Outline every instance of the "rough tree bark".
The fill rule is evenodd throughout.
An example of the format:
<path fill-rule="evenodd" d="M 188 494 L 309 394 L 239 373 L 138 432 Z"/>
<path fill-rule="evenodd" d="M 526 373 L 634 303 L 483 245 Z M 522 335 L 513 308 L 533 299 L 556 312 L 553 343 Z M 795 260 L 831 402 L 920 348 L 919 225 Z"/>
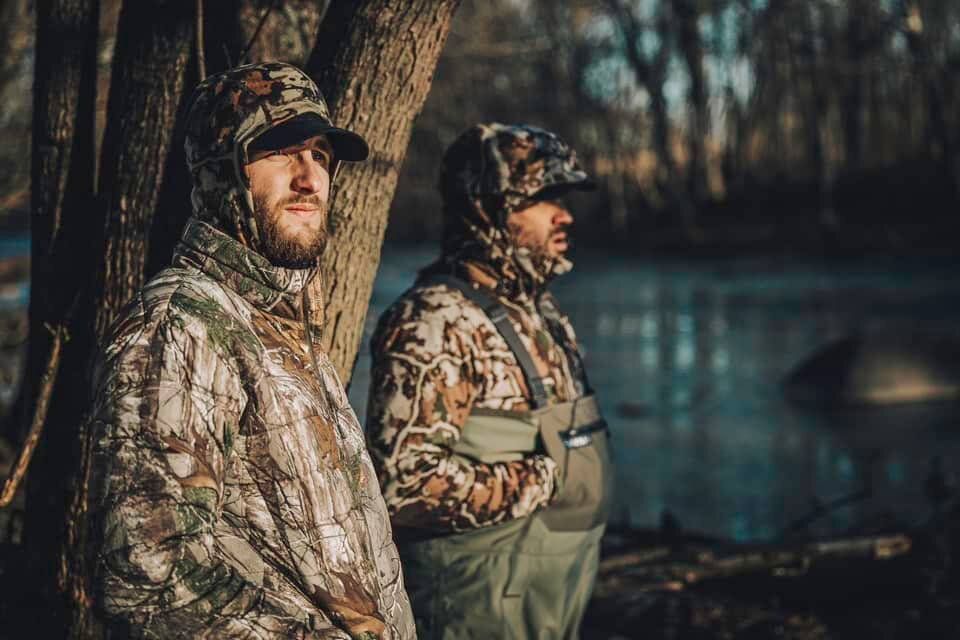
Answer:
<path fill-rule="evenodd" d="M 98 341 L 121 306 L 141 284 L 148 229 L 162 173 L 193 35 L 193 3 L 158 2 L 126 4 L 121 16 L 97 199 L 90 198 L 94 164 L 91 150 L 82 165 L 89 184 L 64 189 L 65 198 L 74 208 L 61 221 L 73 231 L 56 236 L 73 248 L 65 260 L 51 260 L 49 255 L 34 260 L 49 281 L 60 283 L 65 292 L 51 311 L 53 320 L 66 323 L 70 339 L 53 393 L 55 400 L 46 421 L 46 430 L 29 478 L 25 539 L 35 578 L 44 593 L 33 603 L 46 637 L 65 637 L 72 627 L 75 636 L 94 632 L 86 627 L 90 604 L 84 583 L 84 555 L 77 550 L 82 549 L 86 515 L 83 455 L 87 445 L 81 419 L 90 396 L 88 368 Z M 88 72 L 78 85 L 89 94 L 89 121 L 76 128 L 86 136 L 85 146 L 93 149 L 93 92 L 96 85 L 95 58 L 92 54 Z M 57 72 L 56 65 L 37 66 L 38 84 Z M 67 313 L 65 302 L 79 296 L 76 313 Z M 59 165 L 51 171 L 61 181 L 66 174 Z M 43 290 L 34 286 L 32 306 Z M 31 342 L 43 332 L 38 328 L 31 334 Z M 35 363 L 28 379 L 36 379 Z M 96 33 L 97 22 L 94 17 L 91 30 Z M 46 50 L 38 41 L 38 54 Z"/>
<path fill-rule="evenodd" d="M 247 58 L 251 61 L 277 60 L 289 62 L 301 66 L 306 64 L 314 47 L 318 30 L 329 2 L 325 0 L 286 0 L 274 8 L 260 27 L 260 23 L 269 4 L 277 4 L 275 0 L 242 0 L 236 18 L 243 43 L 252 42 Z M 260 32 L 255 39 L 253 36 L 259 26 Z"/>
<path fill-rule="evenodd" d="M 194 3 L 159 0 L 140 2 L 125 4 L 120 17 L 116 55 L 109 102 L 98 194 L 106 223 L 103 240 L 101 269 L 92 293 L 98 302 L 93 326 L 98 340 L 102 337 L 120 309 L 142 285 L 149 238 L 147 234 L 156 208 L 159 186 L 163 178 L 164 164 L 173 135 L 175 117 L 183 94 L 194 34 Z"/>
<path fill-rule="evenodd" d="M 333 3 L 321 28 L 309 66 L 328 101 L 337 124 L 355 130 L 367 139 L 372 154 L 366 163 L 344 168 L 334 184 L 331 203 L 331 242 L 322 260 L 323 282 L 315 282 L 313 294 L 322 294 L 324 319 L 323 343 L 343 380 L 348 381 L 357 354 L 387 221 L 387 216 L 414 121 L 429 92 L 436 63 L 445 42 L 459 0 L 362 0 L 351 3 Z"/>
<path fill-rule="evenodd" d="M 21 424 L 29 424 L 39 399 L 36 394 L 45 371 L 73 362 L 77 351 L 72 344 L 61 350 L 53 348 L 59 337 L 70 336 L 70 310 L 81 286 L 83 270 L 77 268 L 89 254 L 90 223 L 82 218 L 93 196 L 93 143 L 94 83 L 96 59 L 97 5 L 93 0 L 63 0 L 38 3 L 32 150 L 31 270 L 30 339 L 21 392 Z M 65 513 L 63 486 L 57 482 L 57 466 L 74 451 L 69 435 L 65 447 L 48 446 L 61 433 L 59 398 L 47 417 L 46 433 L 33 462 L 34 470 L 27 488 L 28 504 L 25 538 L 27 553 L 17 559 L 31 563 L 26 570 L 32 580 L 10 595 L 24 597 L 28 601 L 50 595 L 56 578 L 55 552 L 62 519 L 52 528 L 39 525 L 45 512 Z M 63 619 L 63 609 L 54 604 L 37 613 L 38 628 Z M 44 593 L 32 594 L 29 586 L 35 586 Z"/>

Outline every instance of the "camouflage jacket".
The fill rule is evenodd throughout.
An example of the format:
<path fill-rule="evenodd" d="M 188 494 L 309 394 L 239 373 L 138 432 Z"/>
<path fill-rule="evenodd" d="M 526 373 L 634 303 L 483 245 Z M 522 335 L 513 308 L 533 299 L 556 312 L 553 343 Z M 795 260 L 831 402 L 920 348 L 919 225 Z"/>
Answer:
<path fill-rule="evenodd" d="M 469 413 L 476 408 L 523 412 L 530 409 L 526 381 L 509 346 L 483 311 L 457 290 L 438 284 L 413 287 L 383 314 L 372 340 L 373 366 L 367 425 L 370 446 L 394 525 L 442 531 L 459 531 L 488 526 L 530 514 L 550 503 L 558 490 L 556 462 L 544 454 L 533 454 L 520 461 L 488 464 L 452 452 Z M 573 329 L 549 292 L 536 297 L 497 297 L 507 309 L 514 327 L 542 373 L 551 402 L 564 402 L 584 395 L 586 383 Z M 493 291 L 498 281 L 486 266 L 462 263 L 454 266 L 455 273 Z"/>
<path fill-rule="evenodd" d="M 412 638 L 415 632 L 386 510 L 360 428 L 330 361 L 317 347 L 316 329 L 304 321 L 311 304 L 304 290 L 315 270 L 282 270 L 205 223 L 193 219 L 188 225 L 171 266 L 152 279 L 121 315 L 98 366 L 97 398 L 92 416 L 94 440 L 91 505 L 99 554 L 95 581 L 99 599 L 106 611 L 127 624 L 129 632 L 146 637 L 269 638 Z"/>
<path fill-rule="evenodd" d="M 529 409 L 529 393 L 523 373 L 504 339 L 482 310 L 459 291 L 443 285 L 415 286 L 383 314 L 371 343 L 373 366 L 368 409 L 367 436 L 394 525 L 440 532 L 476 529 L 529 515 L 548 504 L 559 493 L 557 464 L 545 454 L 532 454 L 519 461 L 488 464 L 453 452 L 469 413 L 475 408 L 522 412 Z M 572 149 L 554 134 L 533 126 L 492 123 L 470 127 L 447 149 L 442 162 L 439 186 L 444 202 L 445 225 L 442 257 L 423 273 L 452 274 L 483 287 L 506 307 L 515 329 L 540 371 L 552 402 L 563 402 L 582 396 L 588 388 L 574 331 L 546 288 L 551 279 L 573 267 L 565 258 L 537 255 L 514 241 L 507 224 L 509 214 L 531 205 L 542 191 L 563 185 L 588 186 L 589 178 L 580 166 Z"/>

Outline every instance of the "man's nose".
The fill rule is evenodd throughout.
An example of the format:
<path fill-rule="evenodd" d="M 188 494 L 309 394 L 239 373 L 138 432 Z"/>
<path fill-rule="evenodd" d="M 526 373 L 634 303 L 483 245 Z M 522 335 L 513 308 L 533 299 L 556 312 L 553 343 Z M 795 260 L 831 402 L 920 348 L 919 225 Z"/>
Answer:
<path fill-rule="evenodd" d="M 297 154 L 292 182 L 292 188 L 299 193 L 309 195 L 318 194 L 325 200 L 329 190 L 329 174 L 326 168 L 314 158 L 311 151 L 306 150 Z"/>
<path fill-rule="evenodd" d="M 554 226 L 565 226 L 573 223 L 573 216 L 565 207 L 557 207 L 552 218 L 552 222 Z"/>

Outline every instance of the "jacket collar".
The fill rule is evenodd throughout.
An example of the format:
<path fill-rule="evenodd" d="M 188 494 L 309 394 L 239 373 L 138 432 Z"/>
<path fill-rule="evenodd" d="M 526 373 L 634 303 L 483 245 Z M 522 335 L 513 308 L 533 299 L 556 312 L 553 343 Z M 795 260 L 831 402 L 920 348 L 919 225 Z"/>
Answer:
<path fill-rule="evenodd" d="M 190 218 L 174 254 L 173 266 L 191 266 L 235 292 L 252 305 L 266 311 L 271 311 L 278 306 L 289 309 L 299 309 L 301 292 L 318 272 L 317 267 L 306 269 L 292 269 L 275 266 L 264 257 L 250 250 L 237 241 L 210 225 L 195 218 Z"/>

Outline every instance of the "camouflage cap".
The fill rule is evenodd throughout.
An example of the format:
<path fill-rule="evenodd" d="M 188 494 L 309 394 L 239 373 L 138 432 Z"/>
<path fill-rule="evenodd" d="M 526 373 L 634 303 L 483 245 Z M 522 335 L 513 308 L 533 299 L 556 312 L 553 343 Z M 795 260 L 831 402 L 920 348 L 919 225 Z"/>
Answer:
<path fill-rule="evenodd" d="M 487 213 L 496 217 L 525 208 L 535 201 L 557 196 L 568 190 L 589 190 L 596 187 L 580 165 L 573 150 L 555 134 L 534 126 L 521 124 L 511 125 L 491 123 L 475 125 L 460 135 L 444 154 L 438 186 L 447 205 L 460 201 L 481 202 Z"/>
<path fill-rule="evenodd" d="M 315 83 L 305 72 L 290 64 L 278 62 L 269 62 L 241 66 L 209 77 L 199 84 L 195 90 L 187 119 L 185 144 L 188 165 L 192 168 L 198 164 L 217 157 L 232 155 L 239 160 L 238 165 L 245 164 L 247 146 L 262 135 L 283 129 L 295 129 L 306 136 L 322 133 L 328 135 L 338 160 L 364 160 L 368 152 L 366 141 L 356 133 L 334 126 L 324 99 Z"/>

